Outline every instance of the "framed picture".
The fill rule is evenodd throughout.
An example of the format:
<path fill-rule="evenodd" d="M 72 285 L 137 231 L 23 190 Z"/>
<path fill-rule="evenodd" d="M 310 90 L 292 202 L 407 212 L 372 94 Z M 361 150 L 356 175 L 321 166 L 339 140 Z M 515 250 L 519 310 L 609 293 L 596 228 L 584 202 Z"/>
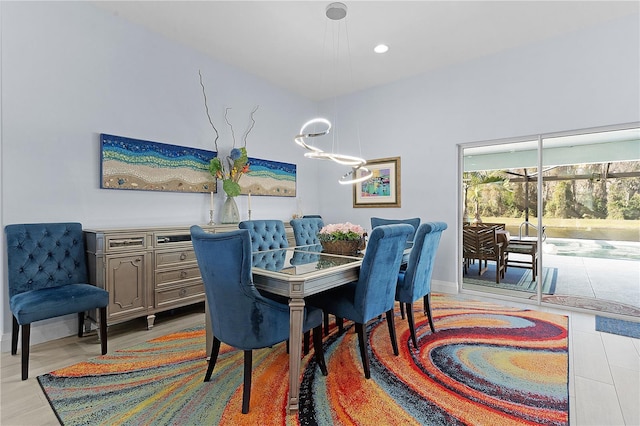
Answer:
<path fill-rule="evenodd" d="M 372 207 L 401 207 L 401 161 L 400 157 L 391 157 L 381 159 L 367 160 L 366 168 L 370 170 L 373 174 L 371 178 L 365 181 L 357 183 L 353 185 L 353 207 L 363 208 Z M 361 170 L 356 170 L 356 179 L 364 174 Z"/>

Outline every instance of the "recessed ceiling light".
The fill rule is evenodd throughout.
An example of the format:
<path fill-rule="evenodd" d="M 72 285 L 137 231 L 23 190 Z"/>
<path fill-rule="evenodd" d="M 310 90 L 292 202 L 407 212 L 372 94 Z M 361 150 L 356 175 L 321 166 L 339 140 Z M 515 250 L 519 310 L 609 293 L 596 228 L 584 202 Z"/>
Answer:
<path fill-rule="evenodd" d="M 386 45 L 384 44 L 380 44 L 374 47 L 374 52 L 379 53 L 386 53 L 389 49 L 390 48 Z"/>

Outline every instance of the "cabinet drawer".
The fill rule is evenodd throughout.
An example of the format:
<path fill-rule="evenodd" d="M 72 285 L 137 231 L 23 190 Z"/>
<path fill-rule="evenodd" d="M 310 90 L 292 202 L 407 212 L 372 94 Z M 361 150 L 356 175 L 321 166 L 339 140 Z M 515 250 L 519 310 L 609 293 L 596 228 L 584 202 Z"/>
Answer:
<path fill-rule="evenodd" d="M 118 252 L 138 250 L 144 250 L 147 246 L 146 240 L 147 234 L 145 233 L 131 233 L 133 234 L 119 235 L 105 235 L 105 252 Z"/>
<path fill-rule="evenodd" d="M 200 271 L 197 265 L 190 267 L 186 267 L 174 269 L 158 271 L 155 272 L 155 285 L 157 289 L 163 286 L 172 285 L 180 282 L 185 280 L 196 279 L 200 280 Z"/>
<path fill-rule="evenodd" d="M 195 263 L 197 262 L 194 250 L 192 249 L 185 249 L 183 250 L 176 250 L 161 252 L 156 252 L 155 257 L 156 262 L 155 267 L 158 268 L 168 267 L 178 265 L 189 263 Z"/>
<path fill-rule="evenodd" d="M 155 303 L 156 301 L 156 309 L 168 305 L 181 305 L 189 303 L 195 303 L 205 299 L 204 287 L 201 281 L 197 281 L 189 285 L 185 285 L 178 287 L 164 289 L 156 291 Z"/>

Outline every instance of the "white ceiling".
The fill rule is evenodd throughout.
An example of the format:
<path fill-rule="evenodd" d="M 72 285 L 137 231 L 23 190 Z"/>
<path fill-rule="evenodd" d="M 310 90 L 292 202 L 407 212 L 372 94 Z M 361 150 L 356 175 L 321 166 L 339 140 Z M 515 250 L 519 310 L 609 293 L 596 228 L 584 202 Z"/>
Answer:
<path fill-rule="evenodd" d="M 274 84 L 314 100 L 321 100 L 387 83 L 443 67 L 546 39 L 640 11 L 640 1 L 346 1 L 348 12 L 346 20 L 339 21 L 340 29 L 324 15 L 329 1 L 211 1 L 118 1 L 94 2 L 100 7 L 171 39 L 192 47 L 216 59 L 252 73 Z M 389 52 L 383 55 L 375 54 L 372 47 L 381 41 L 391 46 Z M 329 39 L 339 32 L 341 47 L 334 47 Z M 347 67 L 336 77 L 331 73 L 343 66 Z M 349 41 L 345 43 L 345 22 Z"/>

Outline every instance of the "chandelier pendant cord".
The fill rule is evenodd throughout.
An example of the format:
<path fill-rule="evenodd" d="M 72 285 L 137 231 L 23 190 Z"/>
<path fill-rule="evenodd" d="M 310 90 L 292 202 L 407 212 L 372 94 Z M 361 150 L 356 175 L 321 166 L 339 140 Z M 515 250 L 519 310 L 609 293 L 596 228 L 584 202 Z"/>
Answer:
<path fill-rule="evenodd" d="M 339 153 L 339 136 L 336 125 L 338 121 L 337 117 L 338 106 L 337 93 L 333 101 L 334 112 L 333 117 L 333 123 L 323 118 L 317 118 L 307 121 L 302 127 L 298 135 L 294 137 L 296 143 L 309 151 L 303 155 L 308 158 L 331 160 L 339 164 L 354 167 L 350 171 L 338 179 L 339 184 L 351 184 L 364 181 L 370 178 L 374 174 L 365 167 L 366 161 L 362 156 L 362 150 L 359 125 L 356 119 L 356 135 L 358 146 L 359 157 L 352 156 Z M 323 63 L 330 62 L 339 74 L 339 60 L 341 40 L 340 33 L 341 21 L 343 21 L 345 34 L 349 83 L 353 88 L 353 67 L 351 56 L 347 20 L 346 21 L 347 10 L 346 5 L 339 3 L 331 3 L 326 10 L 326 15 L 329 20 L 335 21 L 333 35 L 331 41 L 333 49 L 333 55 L 328 61 L 323 58 Z M 327 135 L 334 126 L 331 144 L 331 152 L 325 152 L 320 148 L 305 141 L 307 139 Z M 325 22 L 325 33 L 323 41 L 323 52 L 326 52 L 328 36 L 330 22 Z M 326 85 L 326 73 L 321 71 L 321 84 Z M 327 127 L 323 131 L 316 130 L 318 124 Z M 307 127 L 314 130 L 311 132 L 307 131 Z"/>

